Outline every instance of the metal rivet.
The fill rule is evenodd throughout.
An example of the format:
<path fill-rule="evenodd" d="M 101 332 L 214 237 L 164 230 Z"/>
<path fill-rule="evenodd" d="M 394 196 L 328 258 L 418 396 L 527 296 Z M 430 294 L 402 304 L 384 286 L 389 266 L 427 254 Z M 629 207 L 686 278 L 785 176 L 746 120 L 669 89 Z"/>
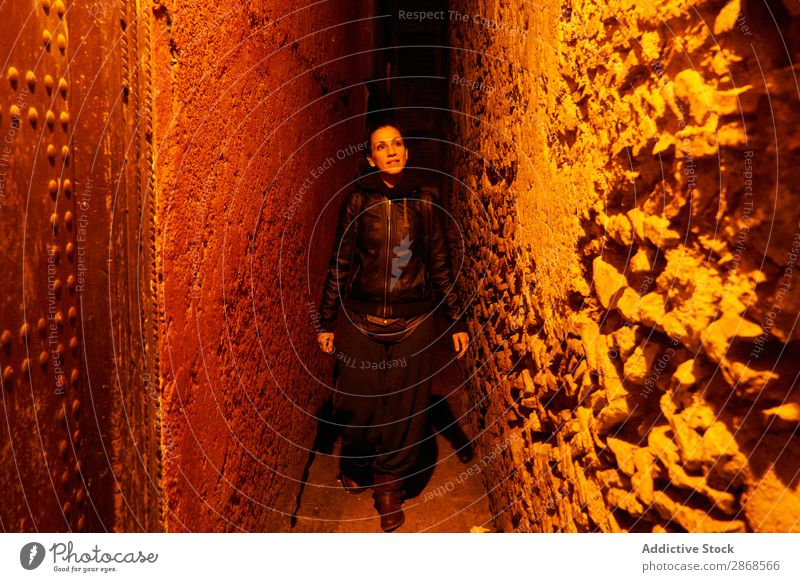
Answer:
<path fill-rule="evenodd" d="M 7 79 L 15 89 L 18 82 L 19 76 L 18 70 L 15 67 L 11 66 L 8 70 L 7 75 Z"/>
<path fill-rule="evenodd" d="M 58 223 L 58 216 L 56 213 L 52 213 L 50 217 L 50 222 L 52 226 L 56 226 Z"/>
<path fill-rule="evenodd" d="M 11 366 L 7 366 L 3 369 L 3 373 L 2 376 L 4 381 L 9 381 L 13 376 L 13 369 Z"/>
<path fill-rule="evenodd" d="M 52 161 L 54 161 L 56 156 L 56 148 L 53 144 L 49 144 L 46 149 L 46 154 L 48 158 Z M 56 183 L 56 187 L 57 189 L 57 185 Z M 50 182 L 54 182 L 54 179 L 53 181 Z M 52 194 L 52 189 L 51 192 Z"/>
<path fill-rule="evenodd" d="M 76 444 L 80 442 L 82 434 L 81 433 L 80 429 L 75 429 L 73 433 L 73 435 L 72 439 L 74 444 Z"/>
<path fill-rule="evenodd" d="M 36 81 L 36 76 L 34 72 L 32 71 L 27 71 L 26 76 L 26 81 L 31 90 L 35 89 Z"/>
<path fill-rule="evenodd" d="M 68 197 L 71 194 L 72 190 L 72 185 L 71 180 L 67 179 L 64 179 L 62 186 L 65 193 Z"/>
<path fill-rule="evenodd" d="M 52 37 L 51 33 L 47 30 L 44 30 L 42 37 L 43 44 L 49 49 L 50 43 L 50 41 Z"/>
<path fill-rule="evenodd" d="M 71 211 L 67 211 L 64 216 L 64 218 L 65 222 L 68 227 L 72 225 L 73 215 Z"/>
<path fill-rule="evenodd" d="M 55 4 L 55 9 L 59 17 L 63 17 L 65 13 L 65 6 L 62 0 L 57 0 Z"/>
<path fill-rule="evenodd" d="M 63 396 L 65 395 L 63 388 L 65 384 L 66 380 L 65 376 L 62 374 L 58 374 L 56 377 L 56 384 L 58 389 L 57 392 L 58 395 Z"/>
<path fill-rule="evenodd" d="M 52 93 L 52 92 L 54 85 L 54 80 L 52 76 L 48 74 L 49 75 L 45 75 L 44 80 L 45 89 L 46 89 L 48 93 Z"/>
<path fill-rule="evenodd" d="M 78 503 L 82 502 L 86 497 L 86 493 L 85 488 L 81 487 L 77 489 L 76 489 L 74 497 Z"/>
<path fill-rule="evenodd" d="M 66 250 L 67 254 L 70 258 L 73 256 L 74 248 L 74 244 L 70 242 L 66 244 Z"/>
<path fill-rule="evenodd" d="M 58 34 L 57 39 L 57 45 L 60 51 L 63 52 L 66 48 L 66 39 L 64 35 L 62 34 Z"/>
<path fill-rule="evenodd" d="M 71 410 L 72 414 L 75 415 L 79 412 L 81 405 L 80 399 L 75 398 L 72 403 Z"/>
<path fill-rule="evenodd" d="M 71 350 L 75 351 L 78 347 L 79 343 L 78 338 L 74 336 L 70 340 L 70 346 Z"/>
<path fill-rule="evenodd" d="M 66 459 L 68 448 L 68 442 L 65 438 L 59 442 L 59 453 L 62 457 L 65 461 Z"/>
<path fill-rule="evenodd" d="M 56 119 L 54 112 L 52 110 L 48 110 L 46 113 L 46 122 L 48 126 L 52 129 L 55 123 Z"/>
<path fill-rule="evenodd" d="M 68 501 L 63 504 L 62 509 L 63 514 L 68 518 L 68 515 L 71 509 L 71 503 Z"/>
<path fill-rule="evenodd" d="M 70 320 L 73 324 L 77 321 L 77 310 L 75 306 L 71 306 L 68 311 L 68 316 Z M 74 283 L 74 276 L 70 275 L 68 278 L 68 286 L 73 289 Z"/>
<path fill-rule="evenodd" d="M 57 278 L 53 281 L 52 286 L 52 291 L 57 294 L 61 291 L 62 284 L 60 279 Z"/>
<path fill-rule="evenodd" d="M 27 357 L 22 361 L 21 368 L 23 374 L 27 374 L 30 368 L 30 361 Z"/>
<path fill-rule="evenodd" d="M 30 331 L 30 326 L 26 323 L 24 323 L 20 328 L 19 332 L 20 338 L 21 340 L 25 340 L 28 336 Z"/>
<path fill-rule="evenodd" d="M 63 405 L 59 405 L 56 411 L 56 421 L 63 421 L 65 418 L 65 408 Z"/>
<path fill-rule="evenodd" d="M 63 315 L 61 311 L 57 311 L 55 315 L 55 320 L 56 324 L 60 326 L 63 325 Z"/>
<path fill-rule="evenodd" d="M 0 344 L 4 347 L 6 347 L 10 345 L 12 340 L 12 335 L 10 331 L 8 330 L 4 330 L 0 336 Z"/>
<path fill-rule="evenodd" d="M 62 473 L 61 477 L 61 481 L 62 485 L 66 485 L 68 483 L 69 479 L 69 473 L 68 469 L 65 469 Z"/>
<path fill-rule="evenodd" d="M 61 125 L 65 127 L 68 126 L 69 122 L 69 115 L 66 111 L 62 111 L 59 116 L 59 118 Z"/>
<path fill-rule="evenodd" d="M 80 474 L 83 467 L 83 463 L 79 460 L 75 462 L 75 469 L 76 473 Z"/>
<path fill-rule="evenodd" d="M 39 361 L 40 365 L 45 365 L 47 362 L 49 357 L 47 352 L 45 351 L 41 351 L 39 357 Z"/>
<path fill-rule="evenodd" d="M 51 194 L 56 194 L 58 190 L 58 184 L 57 180 L 53 179 L 51 179 L 48 184 L 48 189 Z"/>
<path fill-rule="evenodd" d="M 30 107 L 28 111 L 28 116 L 30 124 L 35 127 L 38 121 L 38 112 L 34 107 Z"/>
<path fill-rule="evenodd" d="M 73 275 L 69 275 L 67 281 L 68 287 L 71 291 L 75 291 L 76 287 L 76 279 Z M 71 308 L 70 309 L 70 317 L 72 320 L 72 315 L 71 311 L 75 308 L 73 307 Z"/>
<path fill-rule="evenodd" d="M 68 83 L 65 78 L 60 78 L 59 81 L 59 90 L 63 97 L 66 97 L 66 95 L 68 88 Z"/>
<path fill-rule="evenodd" d="M 65 161 L 69 158 L 70 151 L 68 146 L 64 145 L 61 150 L 62 156 L 63 157 Z"/>
<path fill-rule="evenodd" d="M 9 109 L 10 115 L 13 118 L 18 119 L 20 116 L 20 110 L 18 106 L 14 104 L 12 104 Z"/>
<path fill-rule="evenodd" d="M 64 344 L 62 343 L 58 343 L 55 349 L 56 355 L 57 353 L 60 358 L 62 356 L 65 350 Z"/>
<path fill-rule="evenodd" d="M 86 524 L 86 516 L 82 514 L 78 517 L 77 524 L 77 531 L 81 531 L 85 530 Z"/>
<path fill-rule="evenodd" d="M 52 245 L 48 247 L 48 251 L 50 255 L 55 263 L 59 263 L 61 255 L 61 249 L 59 245 Z"/>
<path fill-rule="evenodd" d="M 73 369 L 71 373 L 70 380 L 72 386 L 76 386 L 78 382 L 79 378 L 79 372 L 77 369 Z"/>
<path fill-rule="evenodd" d="M 43 335 L 46 331 L 46 321 L 44 317 L 43 317 L 38 320 L 37 324 L 37 328 L 41 335 Z"/>

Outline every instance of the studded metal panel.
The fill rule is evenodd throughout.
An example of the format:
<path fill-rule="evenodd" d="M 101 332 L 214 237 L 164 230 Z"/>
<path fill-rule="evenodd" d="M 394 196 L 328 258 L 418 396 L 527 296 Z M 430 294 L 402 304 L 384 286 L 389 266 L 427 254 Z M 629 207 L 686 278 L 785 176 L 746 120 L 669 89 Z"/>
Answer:
<path fill-rule="evenodd" d="M 0 9 L 0 55 L 4 60 L 0 112 L 0 240 L 4 249 L 0 323 L 3 427 L 0 454 L 0 524 L 5 531 L 121 531 L 159 529 L 158 420 L 158 389 L 152 350 L 155 335 L 154 300 L 145 293 L 152 281 L 149 202 L 150 152 L 141 130 L 147 86 L 141 80 L 137 46 L 147 24 L 136 18 L 135 2 L 38 0 L 33 2 L 5 2 Z"/>

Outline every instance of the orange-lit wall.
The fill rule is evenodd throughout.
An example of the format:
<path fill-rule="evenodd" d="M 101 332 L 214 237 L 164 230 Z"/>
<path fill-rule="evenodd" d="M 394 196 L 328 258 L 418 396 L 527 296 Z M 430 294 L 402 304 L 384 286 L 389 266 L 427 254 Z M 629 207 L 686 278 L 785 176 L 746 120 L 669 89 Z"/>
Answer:
<path fill-rule="evenodd" d="M 158 278 L 165 329 L 160 350 L 163 379 L 163 443 L 166 526 L 170 531 L 286 530 L 316 426 L 313 415 L 326 393 L 331 361 L 317 349 L 309 301 L 317 302 L 338 206 L 337 191 L 352 178 L 358 156 L 335 157 L 338 149 L 361 138 L 362 117 L 367 102 L 364 88 L 339 90 L 369 76 L 370 55 L 346 56 L 368 49 L 372 40 L 371 23 L 357 20 L 371 15 L 362 3 L 269 2 L 165 3 L 156 8 L 153 62 L 159 265 Z M 311 173 L 331 156 L 336 161 L 315 177 Z"/>
<path fill-rule="evenodd" d="M 793 198 L 800 178 L 796 117 L 799 93 L 791 63 L 797 61 L 799 13 L 796 2 L 774 2 L 771 14 L 762 2 L 612 1 L 583 0 L 568 2 L 459 2 L 459 11 L 499 23 L 491 29 L 480 20 L 452 23 L 451 42 L 469 50 L 456 52 L 452 73 L 461 78 L 451 95 L 454 122 L 452 158 L 454 174 L 468 186 L 453 193 L 456 207 L 472 224 L 467 234 L 467 288 L 476 295 L 473 401 L 480 404 L 473 418 L 476 428 L 486 428 L 483 454 L 495 453 L 486 478 L 499 528 L 539 531 L 785 531 L 800 528 L 800 441 L 793 434 L 800 420 L 796 383 L 797 365 L 798 269 L 790 262 L 800 247 L 800 207 Z"/>

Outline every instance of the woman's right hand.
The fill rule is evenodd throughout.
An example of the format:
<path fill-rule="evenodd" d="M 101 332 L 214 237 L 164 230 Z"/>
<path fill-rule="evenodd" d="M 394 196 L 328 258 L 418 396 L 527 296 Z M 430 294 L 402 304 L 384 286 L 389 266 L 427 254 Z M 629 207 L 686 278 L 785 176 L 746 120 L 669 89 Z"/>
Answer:
<path fill-rule="evenodd" d="M 333 353 L 334 349 L 334 332 L 320 332 L 317 337 L 320 348 L 323 352 L 328 353 Z"/>

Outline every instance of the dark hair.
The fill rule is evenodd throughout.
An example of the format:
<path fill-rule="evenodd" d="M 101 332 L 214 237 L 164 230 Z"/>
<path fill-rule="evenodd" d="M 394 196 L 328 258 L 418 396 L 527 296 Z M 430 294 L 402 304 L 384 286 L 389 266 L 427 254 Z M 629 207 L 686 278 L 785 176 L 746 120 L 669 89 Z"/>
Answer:
<path fill-rule="evenodd" d="M 405 135 L 403 130 L 399 124 L 395 120 L 393 116 L 389 115 L 376 115 L 374 114 L 367 117 L 366 129 L 366 133 L 364 142 L 366 146 L 366 155 L 370 155 L 371 151 L 371 138 L 373 133 L 382 127 L 391 126 L 398 130 L 402 137 Z"/>

